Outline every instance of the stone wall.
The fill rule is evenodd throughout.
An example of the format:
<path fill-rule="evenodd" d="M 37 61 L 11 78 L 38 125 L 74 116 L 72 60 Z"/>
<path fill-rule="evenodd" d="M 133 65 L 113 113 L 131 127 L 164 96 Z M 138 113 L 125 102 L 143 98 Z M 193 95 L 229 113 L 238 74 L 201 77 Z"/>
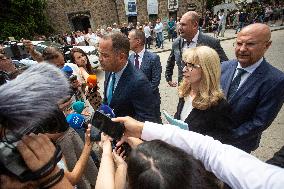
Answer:
<path fill-rule="evenodd" d="M 90 16 L 89 15 L 90 24 L 93 30 L 97 28 L 102 25 L 105 26 L 111 26 L 114 22 L 122 24 L 124 22 L 128 23 L 128 18 L 125 12 L 124 0 L 47 0 L 47 14 L 49 19 L 57 32 L 69 32 L 74 30 L 73 25 L 70 19 L 70 14 L 75 14 L 79 12 L 88 12 Z M 147 0 L 137 0 L 137 21 L 143 23 L 149 20 L 147 9 Z M 202 1 L 194 0 L 179 0 L 179 8 L 177 12 L 177 16 L 181 16 L 183 14 L 188 11 L 188 4 L 195 4 L 197 8 L 197 12 L 202 10 Z M 159 4 L 159 11 L 157 16 L 161 18 L 166 18 L 169 16 L 168 5 L 168 0 L 158 0 Z"/>

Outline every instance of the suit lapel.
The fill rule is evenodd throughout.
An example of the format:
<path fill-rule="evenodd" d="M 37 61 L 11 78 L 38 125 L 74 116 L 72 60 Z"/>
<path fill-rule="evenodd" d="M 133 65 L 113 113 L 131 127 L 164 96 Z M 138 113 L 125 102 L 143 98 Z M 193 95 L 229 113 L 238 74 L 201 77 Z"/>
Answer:
<path fill-rule="evenodd" d="M 267 64 L 268 63 L 264 60 L 259 66 L 246 80 L 242 85 L 237 91 L 230 101 L 230 103 L 231 103 L 235 100 L 240 98 L 243 94 L 245 92 L 249 90 L 251 90 L 256 82 L 266 74 L 262 74 L 266 71 Z"/>
<path fill-rule="evenodd" d="M 131 62 L 134 66 L 134 53 L 132 53 L 129 57 L 129 62 Z"/>
<path fill-rule="evenodd" d="M 226 80 L 222 82 L 225 82 L 226 86 L 225 84 L 223 91 L 225 96 L 227 97 L 228 92 L 231 84 L 232 79 L 234 75 L 237 65 L 237 64 L 239 62 L 235 61 L 233 62 L 228 66 L 231 66 L 227 69 L 229 70 L 224 77 L 224 80 Z"/>
<path fill-rule="evenodd" d="M 203 40 L 203 36 L 202 32 L 199 32 L 199 36 L 198 37 L 196 46 L 198 46 L 198 45 L 203 43 L 201 42 L 205 40 Z"/>
<path fill-rule="evenodd" d="M 105 74 L 104 89 L 104 97 L 105 101 L 104 99 L 105 103 L 107 100 L 107 88 L 111 73 L 110 72 L 106 72 Z"/>
<path fill-rule="evenodd" d="M 149 52 L 148 54 L 147 50 L 145 50 L 142 60 L 140 68 L 141 71 L 144 71 L 147 66 L 148 66 L 150 58 L 149 57 Z"/>
<path fill-rule="evenodd" d="M 131 63 L 132 62 L 128 61 L 127 65 L 122 74 L 118 82 L 114 92 L 112 98 L 110 105 L 113 109 L 114 108 L 113 105 L 117 103 L 115 102 L 120 99 L 118 98 L 120 97 L 122 92 L 127 90 L 124 90 L 125 86 L 126 88 L 125 84 L 129 78 L 129 69 L 131 69 L 130 65 Z"/>

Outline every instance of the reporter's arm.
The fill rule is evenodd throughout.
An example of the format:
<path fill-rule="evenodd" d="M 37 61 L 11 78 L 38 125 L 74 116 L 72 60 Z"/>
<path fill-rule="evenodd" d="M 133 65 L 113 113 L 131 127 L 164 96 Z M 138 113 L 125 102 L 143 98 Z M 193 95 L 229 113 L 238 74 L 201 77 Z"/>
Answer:
<path fill-rule="evenodd" d="M 113 158 L 116 166 L 115 177 L 115 189 L 125 189 L 126 187 L 127 168 L 127 165 L 123 158 L 124 152 L 119 154 L 115 151 L 113 153 Z"/>
<path fill-rule="evenodd" d="M 95 189 L 114 189 L 115 187 L 114 182 L 115 184 L 115 180 L 114 178 L 115 174 L 114 165 L 112 154 L 111 144 L 109 140 L 106 140 L 103 145 L 103 151 L 101 159 L 100 167 L 97 178 L 96 182 L 96 186 Z"/>
<path fill-rule="evenodd" d="M 35 50 L 34 46 L 30 40 L 23 40 L 23 43 L 25 47 L 26 47 L 28 52 L 32 57 L 35 61 L 40 62 L 44 61 L 43 60 L 42 54 L 39 52 Z"/>
<path fill-rule="evenodd" d="M 87 84 L 87 80 L 90 75 L 91 74 L 88 74 L 86 70 L 82 67 L 79 67 L 80 73 L 81 75 L 84 79 Z"/>
<path fill-rule="evenodd" d="M 84 147 L 80 157 L 78 161 L 76 162 L 75 166 L 71 172 L 66 170 L 64 172 L 66 176 L 73 186 L 77 184 L 80 180 L 86 168 L 88 161 L 88 160 L 90 157 L 90 153 L 92 149 L 93 144 L 94 143 L 90 141 L 90 127 L 89 127 L 86 132 L 86 136 L 85 137 L 86 139 Z"/>
<path fill-rule="evenodd" d="M 145 121 L 141 136 L 143 140 L 148 140 L 159 139 L 176 146 L 184 150 L 189 154 L 193 155 L 194 157 L 202 162 L 207 170 L 212 172 L 221 180 L 225 182 L 233 188 L 240 189 L 242 188 L 255 189 L 265 188 L 270 189 L 278 189 L 284 187 L 284 170 L 274 166 L 272 166 L 261 161 L 249 154 L 232 146 L 223 144 L 211 137 L 188 131 L 182 130 L 174 126 L 168 125 L 160 125 Z"/>

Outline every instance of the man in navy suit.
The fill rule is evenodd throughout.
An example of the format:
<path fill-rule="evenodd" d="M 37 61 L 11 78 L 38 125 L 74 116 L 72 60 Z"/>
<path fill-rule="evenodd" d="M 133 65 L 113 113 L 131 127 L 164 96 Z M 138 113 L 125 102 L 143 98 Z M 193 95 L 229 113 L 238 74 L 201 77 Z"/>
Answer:
<path fill-rule="evenodd" d="M 156 120 L 153 101 L 154 97 L 152 88 L 150 83 L 144 74 L 133 66 L 133 64 L 128 62 L 128 58 L 129 54 L 130 46 L 128 39 L 126 36 L 120 33 L 111 33 L 102 37 L 99 43 L 99 59 L 102 67 L 104 71 L 106 71 L 104 86 L 104 103 L 109 105 L 113 109 L 116 116 L 118 117 L 125 116 L 129 116 L 134 117 L 139 120 L 156 122 Z"/>
<path fill-rule="evenodd" d="M 238 60 L 233 60 L 222 63 L 221 85 L 229 103 L 233 110 L 234 119 L 238 127 L 234 131 L 234 136 L 235 146 L 247 152 L 251 152 L 257 148 L 259 144 L 262 132 L 270 125 L 277 115 L 283 105 L 284 97 L 284 73 L 271 65 L 264 59 L 264 55 L 271 44 L 271 33 L 268 25 L 256 23 L 248 26 L 242 29 L 242 31 L 238 33 L 236 43 L 235 54 Z"/>
<path fill-rule="evenodd" d="M 155 110 L 156 116 L 158 123 L 162 123 L 160 110 L 161 98 L 160 100 L 159 86 L 161 78 L 162 67 L 161 66 L 160 57 L 156 54 L 149 51 L 145 49 L 145 34 L 143 31 L 139 30 L 133 30 L 129 33 L 128 37 L 130 44 L 130 49 L 135 52 L 130 55 L 129 60 L 137 69 L 142 71 L 148 79 L 150 82 L 154 93 L 155 99 L 154 98 L 153 102 L 155 105 Z"/>
<path fill-rule="evenodd" d="M 183 71 L 184 65 L 181 60 L 182 58 L 182 53 L 184 49 L 191 48 L 198 46 L 208 46 L 212 48 L 217 52 L 219 56 L 221 61 L 226 61 L 228 59 L 223 49 L 220 44 L 219 40 L 207 35 L 206 35 L 199 31 L 199 17 L 197 12 L 193 11 L 189 11 L 183 15 L 179 23 L 179 27 L 180 37 L 176 38 L 172 45 L 172 50 L 167 62 L 165 74 L 166 80 L 171 87 L 176 87 L 177 83 L 172 80 L 173 70 L 176 62 L 178 69 L 178 83 L 180 83 L 182 79 L 183 75 Z"/>

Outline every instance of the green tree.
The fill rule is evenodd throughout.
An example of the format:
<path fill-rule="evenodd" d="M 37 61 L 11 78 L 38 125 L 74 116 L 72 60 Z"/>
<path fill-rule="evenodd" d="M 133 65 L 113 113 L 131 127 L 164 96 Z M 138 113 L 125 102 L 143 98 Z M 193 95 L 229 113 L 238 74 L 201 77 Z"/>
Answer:
<path fill-rule="evenodd" d="M 27 38 L 31 39 L 34 35 L 38 34 L 43 35 L 47 35 L 53 32 L 53 29 L 49 23 L 44 13 L 46 5 L 46 0 L 0 0 L 0 38 L 5 39 L 10 36 L 17 38 L 15 39 Z"/>
<path fill-rule="evenodd" d="M 215 6 L 224 2 L 224 0 L 205 0 L 207 1 L 206 4 L 207 6 L 206 7 L 207 9 L 211 9 Z"/>

